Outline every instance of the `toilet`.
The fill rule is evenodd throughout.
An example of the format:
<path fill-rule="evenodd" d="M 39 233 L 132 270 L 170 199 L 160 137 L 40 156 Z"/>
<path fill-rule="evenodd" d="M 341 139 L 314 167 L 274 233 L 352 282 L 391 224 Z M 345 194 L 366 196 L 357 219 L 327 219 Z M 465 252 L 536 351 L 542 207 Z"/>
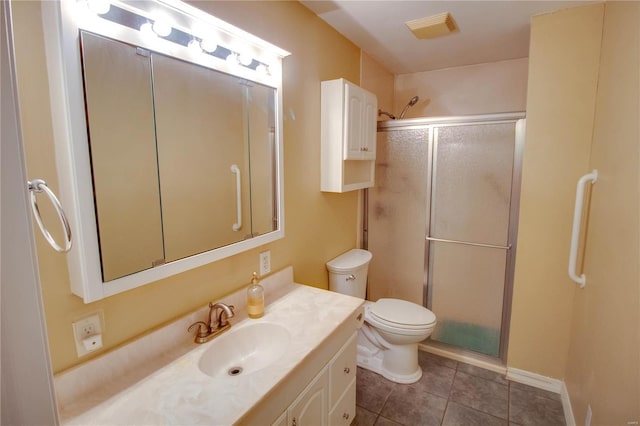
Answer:
<path fill-rule="evenodd" d="M 365 301 L 364 312 L 365 312 L 364 323 L 358 334 L 357 364 L 361 367 L 373 371 L 394 382 L 406 384 L 418 381 L 423 374 L 418 362 L 418 343 L 430 336 L 436 324 L 436 317 L 431 311 L 418 304 L 398 299 L 382 298 L 375 302 Z M 368 267 L 373 255 L 368 250 L 353 249 L 333 259 L 326 264 L 329 274 L 329 286 L 332 291 L 364 299 L 366 294 Z"/>

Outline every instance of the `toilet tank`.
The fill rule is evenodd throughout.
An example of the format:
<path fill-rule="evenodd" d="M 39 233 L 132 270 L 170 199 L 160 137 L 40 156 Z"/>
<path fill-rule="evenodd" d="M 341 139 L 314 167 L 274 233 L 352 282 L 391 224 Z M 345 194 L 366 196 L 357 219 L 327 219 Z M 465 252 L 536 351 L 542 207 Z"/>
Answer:
<path fill-rule="evenodd" d="M 338 293 L 345 294 L 364 299 L 366 295 L 366 290 L 368 270 L 368 266 L 373 256 L 369 251 L 360 249 L 353 249 L 333 259 L 326 264 L 329 274 L 329 289 Z"/>

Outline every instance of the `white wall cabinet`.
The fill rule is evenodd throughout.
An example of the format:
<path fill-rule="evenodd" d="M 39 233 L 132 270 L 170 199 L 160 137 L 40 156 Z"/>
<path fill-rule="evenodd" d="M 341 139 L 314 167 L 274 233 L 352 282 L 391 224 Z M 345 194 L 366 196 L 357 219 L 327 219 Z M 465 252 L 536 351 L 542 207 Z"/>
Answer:
<path fill-rule="evenodd" d="M 344 79 L 339 79 L 321 82 L 321 190 L 328 192 L 344 192 L 373 186 L 376 151 L 377 115 L 377 100 L 375 95 Z"/>
<path fill-rule="evenodd" d="M 356 365 L 357 331 L 351 337 L 324 368 L 320 371 L 287 409 L 278 418 L 272 425 L 276 426 L 303 426 L 350 425 L 355 416 L 356 402 Z"/>

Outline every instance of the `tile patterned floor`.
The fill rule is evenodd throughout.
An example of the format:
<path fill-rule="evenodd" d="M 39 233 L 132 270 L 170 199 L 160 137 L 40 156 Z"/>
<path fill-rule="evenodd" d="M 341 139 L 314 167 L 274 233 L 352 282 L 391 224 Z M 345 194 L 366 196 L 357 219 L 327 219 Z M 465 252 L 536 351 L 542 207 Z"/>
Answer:
<path fill-rule="evenodd" d="M 510 381 L 497 373 L 420 351 L 419 360 L 424 375 L 417 383 L 406 385 L 393 383 L 370 371 L 358 368 L 356 389 L 357 395 L 357 412 L 352 426 L 392 425 L 479 426 L 566 426 L 560 395 Z"/>

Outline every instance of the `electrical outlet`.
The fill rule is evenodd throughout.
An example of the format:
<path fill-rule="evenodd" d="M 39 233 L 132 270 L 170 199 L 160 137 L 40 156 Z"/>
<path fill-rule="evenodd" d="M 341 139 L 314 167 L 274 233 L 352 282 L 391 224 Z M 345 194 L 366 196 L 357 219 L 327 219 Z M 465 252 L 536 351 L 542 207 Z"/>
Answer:
<path fill-rule="evenodd" d="M 590 405 L 588 405 L 587 410 L 585 422 L 585 426 L 590 426 L 592 418 L 592 410 Z"/>
<path fill-rule="evenodd" d="M 83 356 L 102 347 L 102 327 L 101 314 L 99 313 L 78 320 L 72 324 L 77 353 L 79 357 Z"/>
<path fill-rule="evenodd" d="M 260 253 L 260 275 L 262 276 L 267 274 L 271 271 L 270 256 L 270 251 L 267 251 Z"/>

